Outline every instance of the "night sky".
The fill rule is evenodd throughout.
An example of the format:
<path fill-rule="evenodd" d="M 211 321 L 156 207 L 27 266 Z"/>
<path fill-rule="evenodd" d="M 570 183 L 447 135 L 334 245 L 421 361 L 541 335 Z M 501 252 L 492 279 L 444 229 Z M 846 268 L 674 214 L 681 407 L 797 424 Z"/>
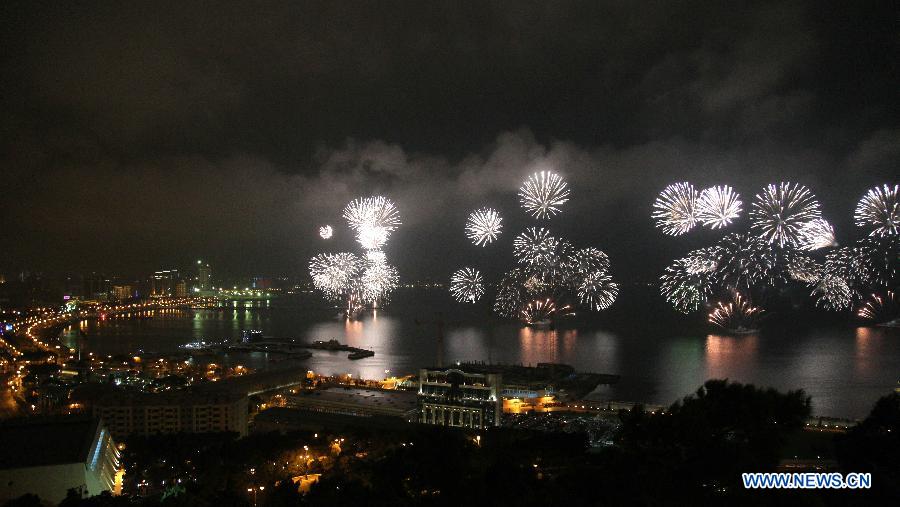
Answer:
<path fill-rule="evenodd" d="M 397 201 L 404 223 L 385 248 L 404 279 L 443 278 L 467 263 L 494 275 L 511 262 L 511 238 L 529 222 L 514 195 L 522 180 L 536 170 L 553 169 L 568 179 L 573 194 L 563 213 L 544 224 L 579 247 L 596 246 L 609 252 L 617 280 L 653 280 L 671 259 L 722 234 L 705 231 L 674 239 L 662 236 L 649 218 L 651 202 L 666 183 L 687 180 L 699 187 L 728 183 L 741 193 L 746 206 L 764 184 L 784 180 L 806 184 L 817 194 L 844 244 L 859 235 L 850 218 L 856 201 L 871 185 L 898 182 L 900 155 L 900 41 L 896 2 L 583 2 L 207 2 L 48 2 L 7 0 L 0 7 L 0 228 L 4 235 L 0 271 L 103 272 L 134 276 L 207 258 L 218 274 L 291 275 L 305 272 L 309 257 L 321 251 L 359 250 L 339 213 L 351 198 L 381 193 Z M 471 246 L 462 230 L 468 212 L 483 205 L 495 206 L 506 216 L 504 236 L 488 248 Z M 336 227 L 335 239 L 325 243 L 316 233 L 326 222 Z"/>

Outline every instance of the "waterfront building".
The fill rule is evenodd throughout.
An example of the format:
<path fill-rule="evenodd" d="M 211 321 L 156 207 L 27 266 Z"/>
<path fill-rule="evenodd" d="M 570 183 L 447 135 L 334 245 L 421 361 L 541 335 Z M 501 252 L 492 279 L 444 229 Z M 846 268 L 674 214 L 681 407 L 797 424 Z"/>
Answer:
<path fill-rule="evenodd" d="M 110 288 L 110 279 L 98 273 L 92 273 L 83 277 L 82 291 L 81 295 L 84 299 L 98 301 L 107 301 L 109 296 Z"/>
<path fill-rule="evenodd" d="M 184 298 L 189 296 L 189 290 L 187 284 L 184 280 L 178 280 L 175 284 L 175 297 L 180 298 Z"/>
<path fill-rule="evenodd" d="M 177 270 L 162 270 L 154 273 L 151 278 L 151 297 L 173 297 L 176 293 L 176 283 L 179 277 Z"/>
<path fill-rule="evenodd" d="M 7 498 L 17 498 L 27 493 L 36 494 L 45 502 L 58 503 L 65 498 L 69 489 L 76 489 L 86 496 L 113 490 L 119 465 L 119 454 L 110 432 L 102 421 L 81 416 L 56 416 L 11 420 L 0 423 L 0 483 Z"/>
<path fill-rule="evenodd" d="M 426 424 L 472 428 L 485 428 L 500 425 L 502 376 L 499 372 L 468 372 L 458 368 L 444 369 L 421 369 L 419 376 L 418 404 L 419 422 Z"/>
<path fill-rule="evenodd" d="M 207 291 L 211 289 L 211 268 L 209 264 L 200 260 L 197 261 L 198 267 L 197 288 L 201 291 Z"/>
<path fill-rule="evenodd" d="M 106 386 L 88 386 L 91 388 L 76 390 L 72 399 L 95 417 L 102 418 L 115 438 L 122 439 L 130 435 L 146 435 L 178 433 L 236 432 L 242 437 L 247 435 L 248 421 L 248 400 L 246 392 L 224 389 L 188 389 L 158 393 L 130 392 Z"/>
<path fill-rule="evenodd" d="M 134 290 L 133 286 L 129 285 L 116 285 L 112 287 L 113 296 L 116 301 L 124 301 L 129 299 L 134 296 Z"/>

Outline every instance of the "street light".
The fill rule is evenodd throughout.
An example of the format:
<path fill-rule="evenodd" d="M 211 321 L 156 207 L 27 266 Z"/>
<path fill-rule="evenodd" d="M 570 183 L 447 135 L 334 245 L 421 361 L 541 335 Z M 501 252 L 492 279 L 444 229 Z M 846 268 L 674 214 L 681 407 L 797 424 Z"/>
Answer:
<path fill-rule="evenodd" d="M 257 492 L 260 491 L 264 491 L 265 487 L 261 486 L 257 487 L 255 486 L 247 489 L 248 493 L 251 492 L 253 493 L 253 503 L 254 507 L 257 507 Z"/>

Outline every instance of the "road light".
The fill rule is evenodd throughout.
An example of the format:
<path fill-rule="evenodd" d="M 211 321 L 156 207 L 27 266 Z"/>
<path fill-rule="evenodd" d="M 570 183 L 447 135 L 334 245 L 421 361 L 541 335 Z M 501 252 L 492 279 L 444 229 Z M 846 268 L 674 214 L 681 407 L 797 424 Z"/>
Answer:
<path fill-rule="evenodd" d="M 263 486 L 258 486 L 260 487 L 253 486 L 255 487 L 247 488 L 248 493 L 251 492 L 253 493 L 253 503 L 254 507 L 257 507 L 257 495 L 258 491 L 264 491 L 265 487 Z"/>

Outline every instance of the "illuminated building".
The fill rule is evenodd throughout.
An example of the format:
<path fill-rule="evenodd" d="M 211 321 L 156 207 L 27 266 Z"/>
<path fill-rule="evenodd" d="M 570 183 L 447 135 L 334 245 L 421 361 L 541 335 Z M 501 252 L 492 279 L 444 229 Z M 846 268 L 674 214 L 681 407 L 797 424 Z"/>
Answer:
<path fill-rule="evenodd" d="M 184 280 L 178 280 L 175 284 L 175 297 L 180 298 L 188 297 L 189 295 L 188 290 L 188 286 Z"/>
<path fill-rule="evenodd" d="M 151 297 L 171 297 L 175 295 L 176 288 L 175 287 L 178 276 L 178 270 L 162 270 L 154 273 L 151 278 Z"/>
<path fill-rule="evenodd" d="M 99 301 L 105 301 L 108 299 L 110 290 L 110 280 L 101 274 L 92 273 L 89 275 L 84 275 L 83 280 L 82 294 L 85 299 Z"/>
<path fill-rule="evenodd" d="M 129 435 L 146 435 L 178 433 L 234 432 L 246 437 L 248 425 L 248 399 L 245 393 L 218 389 L 189 389 L 157 393 L 127 392 L 106 386 L 89 386 L 90 389 L 77 390 L 72 398 L 83 405 L 94 417 L 103 419 L 114 437 L 120 440 Z"/>
<path fill-rule="evenodd" d="M 201 291 L 206 291 L 211 289 L 211 269 L 208 263 L 199 260 L 197 261 L 198 267 L 197 288 Z"/>
<path fill-rule="evenodd" d="M 127 300 L 133 297 L 134 293 L 133 286 L 129 285 L 114 285 L 112 289 L 113 296 L 116 301 L 122 301 Z"/>
<path fill-rule="evenodd" d="M 474 373 L 452 368 L 444 370 L 421 369 L 419 376 L 418 404 L 419 408 L 419 422 L 426 424 L 472 428 L 485 428 L 500 425 L 502 377 L 501 373 L 478 372 Z"/>
<path fill-rule="evenodd" d="M 104 491 L 113 491 L 116 473 L 119 468 L 119 455 L 110 432 L 102 421 L 78 416 L 53 417 L 12 420 L 0 423 L 0 481 L 7 499 L 17 498 L 27 493 L 36 494 L 43 500 L 56 504 L 65 498 L 69 489 L 74 489 L 85 495 L 97 495 Z"/>

